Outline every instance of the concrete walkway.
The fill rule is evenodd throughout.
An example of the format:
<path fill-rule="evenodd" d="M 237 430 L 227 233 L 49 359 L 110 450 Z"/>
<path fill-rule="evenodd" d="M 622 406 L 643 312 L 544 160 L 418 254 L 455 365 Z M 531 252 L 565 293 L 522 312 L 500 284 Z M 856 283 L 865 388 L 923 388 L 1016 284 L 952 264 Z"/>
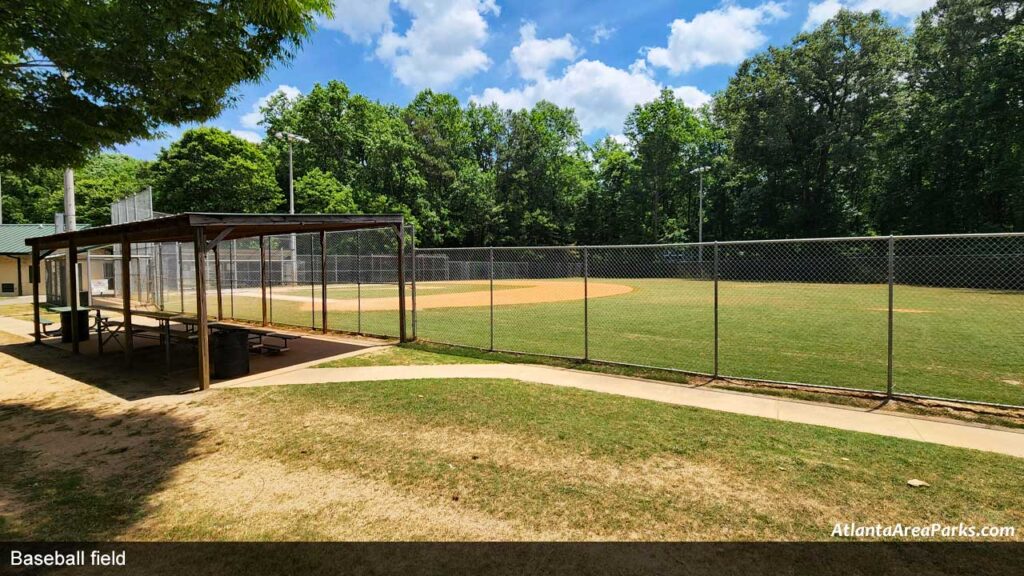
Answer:
<path fill-rule="evenodd" d="M 948 422 L 891 413 L 869 411 L 864 409 L 804 402 L 729 391 L 684 386 L 590 372 L 525 364 L 460 364 L 456 365 L 356 367 L 348 368 L 308 368 L 214 386 L 214 388 L 341 382 L 378 381 L 406 379 L 448 379 L 463 378 L 508 379 L 575 388 L 675 404 L 874 434 L 999 453 L 1024 458 L 1024 432 Z"/>

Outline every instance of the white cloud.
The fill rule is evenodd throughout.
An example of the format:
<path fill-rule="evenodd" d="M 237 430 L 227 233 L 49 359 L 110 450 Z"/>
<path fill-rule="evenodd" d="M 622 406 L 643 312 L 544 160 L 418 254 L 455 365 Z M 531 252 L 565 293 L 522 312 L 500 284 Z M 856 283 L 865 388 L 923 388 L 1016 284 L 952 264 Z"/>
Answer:
<path fill-rule="evenodd" d="M 672 89 L 676 97 L 681 99 L 689 108 L 699 108 L 712 100 L 711 95 L 693 86 L 679 86 Z"/>
<path fill-rule="evenodd" d="M 614 134 L 621 132 L 625 118 L 637 104 L 648 102 L 658 97 L 662 87 L 647 71 L 641 63 L 626 70 L 609 66 L 600 61 L 582 60 L 567 67 L 562 75 L 554 78 L 542 77 L 520 88 L 507 90 L 489 88 L 470 98 L 479 103 L 496 103 L 503 108 L 516 109 L 527 108 L 541 100 L 547 100 L 561 106 L 574 108 L 585 135 L 602 129 Z M 710 96 L 693 87 L 680 87 L 673 90 L 690 106 L 708 100 Z"/>
<path fill-rule="evenodd" d="M 251 111 L 243 115 L 240 120 L 243 127 L 251 129 L 258 129 L 260 122 L 263 118 L 261 110 L 275 94 L 282 93 L 289 99 L 294 99 L 300 95 L 301 91 L 296 87 L 282 84 L 272 91 L 261 98 L 252 106 Z"/>
<path fill-rule="evenodd" d="M 613 27 L 608 27 L 602 23 L 591 28 L 592 32 L 591 41 L 594 44 L 599 44 L 608 39 L 618 30 Z"/>
<path fill-rule="evenodd" d="M 388 29 L 378 40 L 376 56 L 390 65 L 396 78 L 405 85 L 416 88 L 444 87 L 459 79 L 487 69 L 492 62 L 481 49 L 488 37 L 488 24 L 484 17 L 488 13 L 496 15 L 500 12 L 494 0 L 397 0 L 398 5 L 411 16 L 411 23 L 405 33 L 397 33 L 389 23 Z"/>
<path fill-rule="evenodd" d="M 698 68 L 719 64 L 738 64 L 768 40 L 759 27 L 785 17 L 787 13 L 781 4 L 774 2 L 767 2 L 749 9 L 728 3 L 717 9 L 698 14 L 693 20 L 677 19 L 672 24 L 667 46 L 652 48 L 647 52 L 647 60 L 652 65 L 666 68 L 676 74 Z"/>
<path fill-rule="evenodd" d="M 253 131 L 245 130 L 240 130 L 234 129 L 229 132 L 235 136 L 253 143 L 259 143 L 262 141 L 263 137 L 259 134 Z"/>
<path fill-rule="evenodd" d="M 900 18 L 912 18 L 933 6 L 937 0 L 823 0 L 819 2 L 810 2 L 808 9 L 808 15 L 803 27 L 806 31 L 816 28 L 844 8 L 854 11 L 865 12 L 879 10 L 891 17 Z"/>
<path fill-rule="evenodd" d="M 521 42 L 511 50 L 511 59 L 515 63 L 522 78 L 530 80 L 535 80 L 545 77 L 551 65 L 556 62 L 565 60 L 572 61 L 579 57 L 579 52 L 571 35 L 567 34 L 560 38 L 540 39 L 536 38 L 536 25 L 529 21 L 520 28 Z"/>
<path fill-rule="evenodd" d="M 390 9 L 391 0 L 334 0 L 334 18 L 320 21 L 320 25 L 325 28 L 343 32 L 353 40 L 359 42 L 368 43 L 376 36 L 383 33 L 391 24 Z"/>

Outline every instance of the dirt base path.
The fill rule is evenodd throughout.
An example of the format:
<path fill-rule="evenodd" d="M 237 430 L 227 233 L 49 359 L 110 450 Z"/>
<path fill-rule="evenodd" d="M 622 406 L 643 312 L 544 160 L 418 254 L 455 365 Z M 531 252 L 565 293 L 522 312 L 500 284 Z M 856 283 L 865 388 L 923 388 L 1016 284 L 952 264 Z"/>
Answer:
<path fill-rule="evenodd" d="M 559 280 L 495 280 L 495 286 L 517 286 L 494 291 L 494 305 L 507 305 L 560 302 L 582 300 L 584 296 L 584 285 L 582 281 L 570 282 Z M 417 309 L 473 307 L 488 307 L 492 301 L 488 281 L 445 282 L 447 283 L 479 285 L 481 289 L 476 291 L 441 294 L 417 294 Z M 597 298 L 621 295 L 634 291 L 632 286 L 603 282 L 589 282 L 586 291 L 587 298 Z M 388 297 L 362 298 L 361 311 L 393 311 L 399 308 L 397 295 Z M 359 310 L 359 302 L 355 299 L 328 299 L 328 310 L 342 312 Z M 302 309 L 309 311 L 313 305 L 307 297 L 292 297 L 303 304 Z"/>

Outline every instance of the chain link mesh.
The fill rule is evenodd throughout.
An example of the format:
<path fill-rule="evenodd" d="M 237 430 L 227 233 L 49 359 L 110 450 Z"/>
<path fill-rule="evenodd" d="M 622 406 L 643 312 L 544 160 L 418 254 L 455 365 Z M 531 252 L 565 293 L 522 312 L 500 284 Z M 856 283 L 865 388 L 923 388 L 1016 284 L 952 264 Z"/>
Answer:
<path fill-rule="evenodd" d="M 1024 406 L 1024 234 L 728 242 L 697 244 L 590 247 L 424 249 L 413 251 L 409 229 L 405 262 L 407 327 L 425 340 L 471 347 L 657 367 L 702 374 L 879 391 L 950 399 Z M 268 320 L 276 324 L 323 328 L 321 236 L 315 233 L 266 237 L 263 263 L 257 237 L 220 243 L 222 316 L 252 322 L 263 321 L 262 270 L 265 266 Z M 391 228 L 326 233 L 327 329 L 388 336 L 399 335 L 398 238 Z M 195 314 L 195 259 L 191 243 L 132 246 L 131 297 L 136 304 Z M 90 254 L 92 279 L 105 278 L 113 294 L 104 296 L 120 306 L 120 259 L 115 250 Z M 60 254 L 45 261 L 48 286 L 58 296 L 65 281 Z M 208 310 L 216 315 L 214 259 L 208 254 Z"/>
<path fill-rule="evenodd" d="M 894 378 L 896 389 L 903 393 L 1020 405 L 1024 405 L 1024 235 L 894 238 Z"/>
<path fill-rule="evenodd" d="M 709 375 L 879 391 L 960 400 L 1024 406 L 1024 234 L 731 242 L 698 244 L 600 247 L 431 249 L 417 250 L 418 308 L 419 337 L 449 344 L 667 368 Z"/>

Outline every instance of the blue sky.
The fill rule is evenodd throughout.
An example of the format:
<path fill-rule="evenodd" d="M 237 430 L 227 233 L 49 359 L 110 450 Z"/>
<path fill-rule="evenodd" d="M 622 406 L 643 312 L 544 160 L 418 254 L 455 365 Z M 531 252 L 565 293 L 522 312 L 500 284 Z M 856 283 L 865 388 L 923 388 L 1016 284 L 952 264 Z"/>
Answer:
<path fill-rule="evenodd" d="M 697 106 L 724 87 L 740 61 L 769 45 L 787 43 L 797 33 L 822 21 L 842 7 L 858 10 L 882 9 L 893 23 L 910 26 L 914 16 L 933 4 L 935 0 L 634 0 L 550 0 L 545 2 L 505 0 L 335 0 L 335 16 L 323 22 L 293 60 L 273 66 L 262 81 L 237 87 L 238 104 L 207 124 L 231 131 L 253 141 L 265 136 L 257 124 L 259 101 L 279 90 L 293 96 L 333 79 L 344 81 L 353 91 L 384 102 L 404 105 L 422 88 L 451 92 L 464 101 L 496 102 L 507 108 L 521 108 L 542 99 L 575 108 L 588 140 L 622 133 L 622 121 L 634 105 L 653 99 L 661 88 L 671 88 L 690 105 Z M 187 127 L 167 126 L 164 139 L 129 143 L 116 150 L 141 158 L 152 159 Z"/>

